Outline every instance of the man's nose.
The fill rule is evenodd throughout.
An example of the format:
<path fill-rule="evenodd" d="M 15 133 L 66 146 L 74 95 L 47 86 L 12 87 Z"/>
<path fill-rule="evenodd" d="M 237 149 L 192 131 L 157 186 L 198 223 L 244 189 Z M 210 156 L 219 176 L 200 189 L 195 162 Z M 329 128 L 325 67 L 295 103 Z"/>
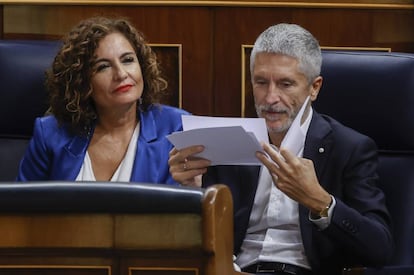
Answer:
<path fill-rule="evenodd" d="M 271 83 L 268 87 L 268 89 L 266 93 L 265 99 L 267 103 L 272 103 L 280 101 L 281 92 L 279 88 L 273 83 Z"/>

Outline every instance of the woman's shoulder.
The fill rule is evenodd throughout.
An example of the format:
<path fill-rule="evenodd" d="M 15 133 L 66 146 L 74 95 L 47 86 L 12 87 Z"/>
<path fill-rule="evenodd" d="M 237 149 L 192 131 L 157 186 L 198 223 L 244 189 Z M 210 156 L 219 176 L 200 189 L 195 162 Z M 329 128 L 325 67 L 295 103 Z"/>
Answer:
<path fill-rule="evenodd" d="M 47 115 L 40 117 L 36 118 L 34 125 L 34 132 L 41 132 L 43 136 L 47 136 L 51 138 L 58 136 L 67 136 L 67 137 L 71 136 L 68 130 L 65 126 L 60 125 L 57 120 L 53 115 Z"/>
<path fill-rule="evenodd" d="M 183 109 L 175 107 L 169 105 L 159 104 L 154 104 L 149 107 L 148 111 L 154 113 L 161 115 L 172 115 L 176 114 L 179 115 L 186 114 L 190 114 L 189 112 Z"/>
<path fill-rule="evenodd" d="M 59 126 L 56 118 L 52 115 L 47 115 L 40 117 L 36 118 L 35 123 L 35 127 L 41 127 L 45 129 L 54 129 L 59 128 Z"/>
<path fill-rule="evenodd" d="M 181 116 L 183 115 L 187 115 L 191 114 L 187 111 L 183 109 L 167 105 L 159 104 L 154 104 L 149 107 L 147 111 L 146 110 L 147 115 L 153 116 L 156 119 L 176 120 L 177 119 L 181 120 Z"/>
<path fill-rule="evenodd" d="M 149 107 L 146 111 L 141 113 L 141 122 L 143 127 L 152 127 L 149 125 L 155 125 L 156 128 L 163 129 L 163 131 L 173 131 L 182 129 L 182 118 L 181 120 L 182 115 L 189 115 L 190 113 L 185 110 L 176 107 L 165 105 L 159 104 L 155 105 L 155 104 Z"/>

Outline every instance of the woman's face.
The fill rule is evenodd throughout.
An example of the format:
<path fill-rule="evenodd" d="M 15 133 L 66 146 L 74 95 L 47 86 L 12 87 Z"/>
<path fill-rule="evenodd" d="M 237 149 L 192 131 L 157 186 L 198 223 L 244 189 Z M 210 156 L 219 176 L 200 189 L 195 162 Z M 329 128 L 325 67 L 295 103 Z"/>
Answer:
<path fill-rule="evenodd" d="M 96 60 L 92 67 L 91 85 L 93 90 L 92 97 L 95 103 L 98 113 L 111 111 L 115 112 L 121 108 L 127 108 L 135 107 L 137 100 L 142 96 L 144 84 L 140 64 L 134 49 L 127 39 L 121 33 L 111 33 L 105 37 L 99 42 L 98 47 L 95 52 Z"/>

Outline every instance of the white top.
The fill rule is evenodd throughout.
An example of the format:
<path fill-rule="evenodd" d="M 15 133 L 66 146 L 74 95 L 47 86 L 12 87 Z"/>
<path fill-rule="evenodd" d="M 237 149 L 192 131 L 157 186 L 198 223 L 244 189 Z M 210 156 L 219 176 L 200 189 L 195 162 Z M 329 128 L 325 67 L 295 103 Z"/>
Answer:
<path fill-rule="evenodd" d="M 287 263 L 311 269 L 310 265 L 304 250 L 300 228 L 298 203 L 290 198 L 282 192 L 275 186 L 267 168 L 262 165 L 259 181 L 246 235 L 241 247 L 241 251 L 236 260 L 236 264 L 242 268 L 246 267 L 259 261 L 267 261 Z M 298 157 L 302 157 L 306 137 L 313 114 L 312 107 L 308 116 L 302 125 L 299 124 L 308 101 L 307 99 L 292 124 L 282 142 L 280 147 L 287 148 L 293 154 Z M 311 219 L 309 211 L 309 219 L 321 229 L 326 228 L 330 223 L 332 216 L 333 210 L 336 204 L 335 199 L 331 196 L 333 200 L 332 204 L 328 212 L 328 217 L 324 217 L 317 219 Z"/>
<path fill-rule="evenodd" d="M 139 128 L 140 123 L 138 122 L 137 126 L 136 126 L 130 141 L 125 155 L 123 159 L 117 168 L 110 181 L 123 182 L 129 182 L 131 175 L 135 158 L 137 143 L 139 135 L 140 127 Z M 75 181 L 96 181 L 91 162 L 88 152 L 86 152 L 84 161 L 81 168 L 79 173 Z"/>
<path fill-rule="evenodd" d="M 259 261 L 267 261 L 287 263 L 311 269 L 305 254 L 299 226 L 299 214 L 298 203 L 291 199 L 277 188 L 273 182 L 268 170 L 265 166 L 262 166 L 255 198 L 246 235 L 241 247 L 241 251 L 235 262 L 242 268 L 246 267 Z M 304 144 L 307 131 L 309 127 L 313 112 L 312 108 L 306 120 L 302 125 L 293 122 L 288 131 L 290 135 L 286 134 L 281 146 L 288 149 L 294 154 L 300 158 L 303 154 Z M 289 135 L 289 142 L 285 141 Z M 297 117 L 302 116 L 300 111 Z"/>

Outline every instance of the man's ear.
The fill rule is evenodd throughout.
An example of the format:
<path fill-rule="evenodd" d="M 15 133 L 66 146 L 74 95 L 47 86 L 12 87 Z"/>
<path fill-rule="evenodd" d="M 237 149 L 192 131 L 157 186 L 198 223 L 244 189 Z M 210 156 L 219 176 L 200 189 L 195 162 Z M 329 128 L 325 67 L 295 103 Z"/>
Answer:
<path fill-rule="evenodd" d="M 311 85 L 310 96 L 311 101 L 312 101 L 316 100 L 319 93 L 320 89 L 322 86 L 323 80 L 322 76 L 319 76 L 315 78 Z"/>

